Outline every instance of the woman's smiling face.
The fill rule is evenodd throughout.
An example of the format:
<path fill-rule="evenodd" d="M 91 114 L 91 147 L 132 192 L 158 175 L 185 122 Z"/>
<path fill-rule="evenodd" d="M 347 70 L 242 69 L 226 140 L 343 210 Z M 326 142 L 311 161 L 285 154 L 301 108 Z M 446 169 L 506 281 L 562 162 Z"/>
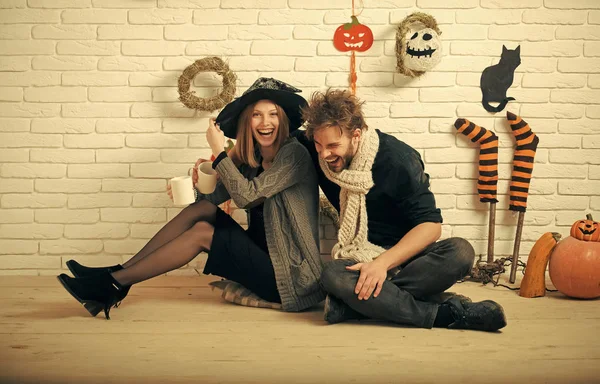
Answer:
<path fill-rule="evenodd" d="M 269 100 L 260 100 L 254 106 L 251 117 L 251 128 L 253 136 L 256 141 L 261 147 L 266 148 L 272 146 L 275 142 L 277 138 L 279 126 L 279 119 L 276 104 Z"/>

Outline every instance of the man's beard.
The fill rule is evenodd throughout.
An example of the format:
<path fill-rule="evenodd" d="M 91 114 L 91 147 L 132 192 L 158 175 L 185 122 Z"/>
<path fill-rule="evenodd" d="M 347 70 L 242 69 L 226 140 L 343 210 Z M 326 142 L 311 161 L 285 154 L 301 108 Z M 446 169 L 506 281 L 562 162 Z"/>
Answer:
<path fill-rule="evenodd" d="M 333 172 L 338 173 L 346 169 L 348 169 L 352 161 L 354 152 L 354 146 L 352 142 L 351 142 L 347 151 L 341 156 L 339 156 L 341 159 L 341 166 L 338 168 L 332 168 L 329 163 L 328 165 L 329 169 Z"/>

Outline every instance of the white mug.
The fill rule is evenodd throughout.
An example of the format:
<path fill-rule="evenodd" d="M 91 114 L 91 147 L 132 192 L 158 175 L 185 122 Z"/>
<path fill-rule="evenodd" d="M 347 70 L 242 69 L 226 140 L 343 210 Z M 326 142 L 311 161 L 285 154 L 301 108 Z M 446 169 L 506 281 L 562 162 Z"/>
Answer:
<path fill-rule="evenodd" d="M 178 206 L 183 206 L 191 204 L 195 202 L 195 195 L 194 195 L 192 178 L 189 176 L 181 176 L 179 177 L 175 177 L 170 180 L 171 190 L 172 188 L 173 200 L 174 204 Z"/>
<path fill-rule="evenodd" d="M 203 194 L 208 194 L 213 193 L 216 187 L 217 183 L 217 173 L 212 167 L 213 162 L 203 162 L 198 166 L 197 170 L 198 176 L 198 180 L 196 184 L 196 187 L 199 192 Z"/>

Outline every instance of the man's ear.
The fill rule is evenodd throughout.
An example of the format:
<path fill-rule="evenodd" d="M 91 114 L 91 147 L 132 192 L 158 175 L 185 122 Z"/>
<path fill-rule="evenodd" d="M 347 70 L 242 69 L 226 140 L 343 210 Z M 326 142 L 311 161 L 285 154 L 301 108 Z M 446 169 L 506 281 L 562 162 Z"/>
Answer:
<path fill-rule="evenodd" d="M 358 129 L 354 129 L 352 133 L 352 142 L 355 146 L 359 144 L 360 142 L 362 131 L 363 130 L 356 128 Z"/>

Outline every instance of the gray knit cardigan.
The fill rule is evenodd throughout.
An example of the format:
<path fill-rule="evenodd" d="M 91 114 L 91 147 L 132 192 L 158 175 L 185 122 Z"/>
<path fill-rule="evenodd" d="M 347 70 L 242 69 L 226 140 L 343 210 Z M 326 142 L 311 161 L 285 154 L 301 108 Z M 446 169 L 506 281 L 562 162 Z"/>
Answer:
<path fill-rule="evenodd" d="M 257 169 L 242 165 L 239 170 L 230 158 L 225 158 L 217 164 L 216 169 L 220 176 L 216 190 L 210 195 L 199 195 L 199 199 L 204 198 L 218 205 L 231 198 L 238 207 L 247 209 L 264 202 L 264 216 L 266 237 L 269 253 L 274 269 L 278 289 L 282 302 L 282 306 L 285 311 L 300 311 L 321 302 L 326 296 L 318 281 L 323 267 L 319 249 L 319 196 L 316 172 L 307 149 L 294 138 L 288 138 L 284 143 L 273 160 L 273 166 L 256 177 Z"/>

